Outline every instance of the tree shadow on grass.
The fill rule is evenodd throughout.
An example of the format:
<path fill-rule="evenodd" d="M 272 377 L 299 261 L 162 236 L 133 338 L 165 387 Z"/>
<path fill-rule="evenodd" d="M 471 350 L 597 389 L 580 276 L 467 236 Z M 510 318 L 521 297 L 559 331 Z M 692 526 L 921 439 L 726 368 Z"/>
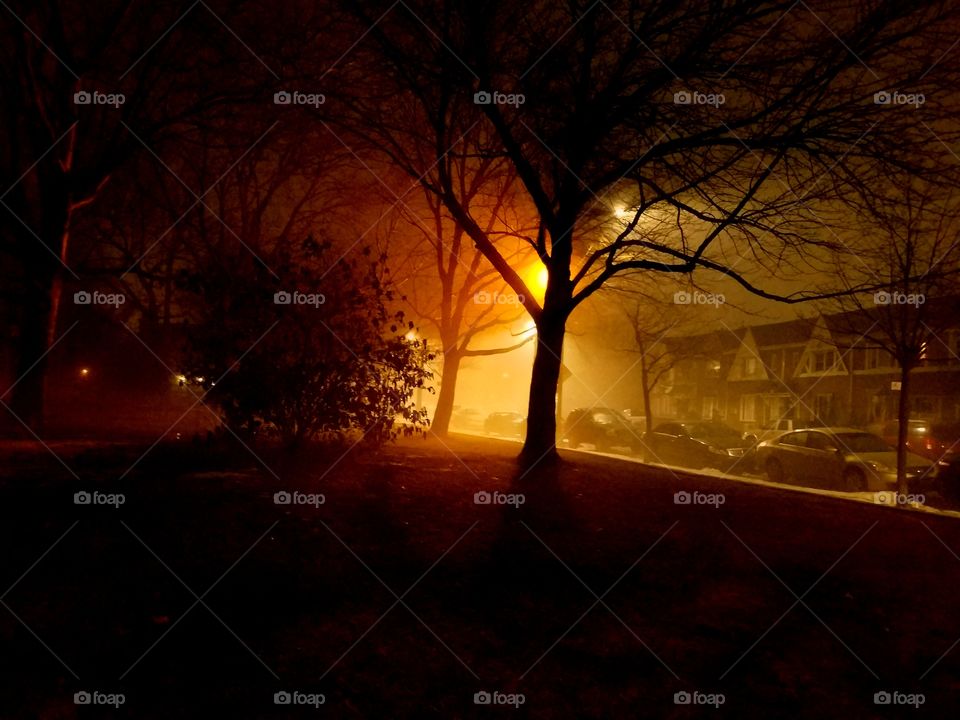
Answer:
<path fill-rule="evenodd" d="M 512 479 L 508 495 L 513 495 L 520 504 L 503 506 L 491 551 L 490 559 L 499 577 L 511 578 L 525 585 L 532 580 L 543 579 L 544 573 L 553 577 L 556 561 L 551 552 L 560 537 L 578 534 L 582 529 L 574 504 L 563 486 L 561 479 L 563 468 L 562 460 L 531 468 L 519 467 Z M 544 570 L 544 564 L 551 566 Z"/>

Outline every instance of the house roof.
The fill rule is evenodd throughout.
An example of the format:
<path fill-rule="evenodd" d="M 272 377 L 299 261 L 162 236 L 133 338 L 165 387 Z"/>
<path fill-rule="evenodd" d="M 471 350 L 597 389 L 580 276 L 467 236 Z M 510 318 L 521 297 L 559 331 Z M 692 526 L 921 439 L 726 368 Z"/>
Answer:
<path fill-rule="evenodd" d="M 815 319 L 802 318 L 788 321 L 750 326 L 750 330 L 758 347 L 765 347 L 781 345 L 800 344 L 806 343 L 809 339 L 816 323 Z"/>

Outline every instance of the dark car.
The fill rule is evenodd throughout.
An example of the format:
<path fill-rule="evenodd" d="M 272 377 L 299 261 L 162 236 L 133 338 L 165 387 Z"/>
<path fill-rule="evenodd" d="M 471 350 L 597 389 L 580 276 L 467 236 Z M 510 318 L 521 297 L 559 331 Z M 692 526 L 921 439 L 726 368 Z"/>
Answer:
<path fill-rule="evenodd" d="M 524 438 L 526 434 L 526 419 L 522 414 L 515 412 L 495 412 L 488 415 L 484 422 L 484 430 L 487 434 L 496 435 L 507 437 Z"/>
<path fill-rule="evenodd" d="M 897 489 L 897 451 L 877 435 L 854 428 L 822 428 L 787 433 L 762 444 L 759 449 L 759 459 L 772 482 L 789 482 L 850 492 L 867 491 L 888 491 Z M 936 463 L 909 451 L 906 460 L 906 474 L 911 491 L 926 492 L 936 477 Z"/>
<path fill-rule="evenodd" d="M 645 461 L 692 468 L 712 468 L 724 471 L 732 470 L 738 463 L 744 452 L 745 442 L 739 432 L 721 423 L 714 422 L 698 421 L 699 422 L 668 422 L 660 424 L 644 437 L 645 450 L 644 455 Z"/>
<path fill-rule="evenodd" d="M 936 486 L 942 496 L 953 506 L 960 505 L 960 423 L 936 422 L 927 420 L 909 419 L 907 427 L 906 446 L 908 451 L 937 463 L 939 467 Z M 877 427 L 878 433 L 886 443 L 893 447 L 897 446 L 899 422 L 895 420 Z"/>
<path fill-rule="evenodd" d="M 954 423 L 944 423 L 910 419 L 908 423 L 906 441 L 906 445 L 909 451 L 935 461 L 945 459 L 960 454 L 960 424 Z M 896 447 L 898 436 L 899 423 L 895 421 L 884 424 L 878 433 L 887 444 Z"/>
<path fill-rule="evenodd" d="M 586 444 L 592 445 L 597 451 L 608 451 L 614 448 L 627 449 L 630 453 L 638 452 L 642 447 L 641 434 L 625 416 L 614 409 L 598 407 L 599 408 L 582 408 L 573 411 L 567 416 L 564 427 L 564 437 L 572 449 Z"/>

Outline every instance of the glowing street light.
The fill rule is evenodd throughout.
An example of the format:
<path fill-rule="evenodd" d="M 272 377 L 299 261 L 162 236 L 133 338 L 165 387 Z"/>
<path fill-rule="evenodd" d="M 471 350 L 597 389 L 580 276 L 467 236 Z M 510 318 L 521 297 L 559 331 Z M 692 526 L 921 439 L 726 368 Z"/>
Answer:
<path fill-rule="evenodd" d="M 537 300 L 541 303 L 544 299 L 549 279 L 549 273 L 547 268 L 542 262 L 538 262 L 524 273 L 524 279 L 527 286 L 533 293 Z"/>
<path fill-rule="evenodd" d="M 89 376 L 90 372 L 89 368 L 85 367 L 82 367 L 79 372 L 80 376 L 85 378 Z"/>

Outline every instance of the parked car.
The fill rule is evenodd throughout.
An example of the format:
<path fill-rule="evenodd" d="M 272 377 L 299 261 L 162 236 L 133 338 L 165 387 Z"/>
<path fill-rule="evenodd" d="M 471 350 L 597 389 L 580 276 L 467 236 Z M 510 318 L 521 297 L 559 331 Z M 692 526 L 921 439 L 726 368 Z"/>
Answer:
<path fill-rule="evenodd" d="M 960 424 L 954 423 L 941 423 L 924 420 L 908 420 L 906 444 L 908 449 L 931 460 L 938 461 L 942 459 L 950 459 L 944 456 L 960 454 Z M 893 421 L 885 424 L 881 427 L 879 433 L 886 443 L 896 448 L 898 437 L 899 421 Z"/>
<path fill-rule="evenodd" d="M 945 459 L 938 462 L 937 487 L 940 494 L 950 507 L 955 509 L 960 507 L 960 453 L 952 453 Z"/>
<path fill-rule="evenodd" d="M 474 408 L 459 408 L 455 408 L 451 416 L 450 425 L 450 430 L 465 432 L 482 432 L 484 424 L 483 416 L 480 411 Z"/>
<path fill-rule="evenodd" d="M 741 433 L 719 422 L 696 421 L 698 422 L 668 422 L 659 424 L 653 431 L 644 435 L 644 459 L 648 462 L 658 462 L 697 469 L 706 467 L 727 471 L 735 466 L 744 452 L 744 443 Z"/>
<path fill-rule="evenodd" d="M 770 480 L 776 482 L 791 481 L 802 484 L 852 492 L 896 490 L 897 486 L 897 452 L 879 436 L 855 428 L 820 428 L 786 433 L 761 444 L 758 450 L 758 458 Z M 907 476 L 911 490 L 921 492 L 932 487 L 937 471 L 936 464 L 921 456 L 911 452 L 907 456 Z"/>
<path fill-rule="evenodd" d="M 488 434 L 509 437 L 524 438 L 526 434 L 526 419 L 522 414 L 515 412 L 495 412 L 488 415 L 484 422 L 484 431 Z"/>
<path fill-rule="evenodd" d="M 762 472 L 762 468 L 759 464 L 757 451 L 760 444 L 773 439 L 786 432 L 804 429 L 825 427 L 822 422 L 815 419 L 803 420 L 788 418 L 782 418 L 774 422 L 743 433 L 746 449 L 743 459 L 739 465 L 744 471 L 757 472 Z"/>
<path fill-rule="evenodd" d="M 755 429 L 746 431 L 743 435 L 745 441 L 751 445 L 755 445 L 765 441 L 770 440 L 783 433 L 797 430 L 824 427 L 824 424 L 820 421 L 815 419 L 803 420 L 788 418 L 782 418 L 774 422 L 766 424 Z"/>
<path fill-rule="evenodd" d="M 576 409 L 567 416 L 564 426 L 564 438 L 572 449 L 584 444 L 592 444 L 596 450 L 607 451 L 616 448 L 626 448 L 632 453 L 637 452 L 641 449 L 641 434 L 624 415 L 614 409 L 598 407 Z"/>
<path fill-rule="evenodd" d="M 625 409 L 622 414 L 638 433 L 642 435 L 646 428 L 646 416 L 642 414 L 636 414 L 630 409 Z"/>

